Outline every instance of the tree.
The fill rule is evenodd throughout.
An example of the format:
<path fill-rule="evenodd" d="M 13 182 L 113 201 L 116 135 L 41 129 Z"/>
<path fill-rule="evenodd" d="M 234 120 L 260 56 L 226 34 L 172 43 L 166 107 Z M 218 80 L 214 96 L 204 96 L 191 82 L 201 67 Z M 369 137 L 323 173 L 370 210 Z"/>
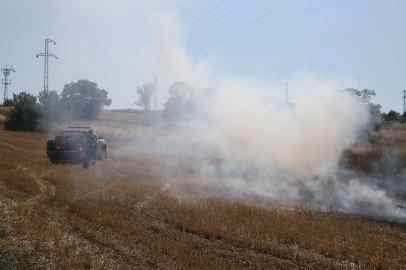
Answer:
<path fill-rule="evenodd" d="M 5 99 L 5 100 L 3 104 L 4 107 L 11 107 L 13 104 L 13 100 L 11 99 L 7 99 L 9 98 Z"/>
<path fill-rule="evenodd" d="M 361 91 L 353 88 L 347 88 L 343 90 L 346 91 L 356 96 L 359 104 L 365 106 L 366 106 L 369 111 L 370 115 L 369 124 L 371 125 L 378 126 L 382 121 L 381 106 L 382 105 L 378 104 L 371 103 L 371 99 L 376 96 L 375 90 L 371 90 L 366 88 Z"/>
<path fill-rule="evenodd" d="M 49 91 L 48 94 L 45 90 L 41 90 L 43 91 L 40 91 L 38 97 L 38 104 L 44 107 L 52 107 L 59 104 L 60 98 L 56 90 Z"/>
<path fill-rule="evenodd" d="M 55 122 L 60 123 L 69 122 L 72 118 L 72 113 L 67 107 L 65 100 L 61 99 L 59 95 L 56 90 L 52 90 L 47 93 L 44 90 L 39 93 L 38 98 L 38 103 L 42 108 L 42 122 Z"/>
<path fill-rule="evenodd" d="M 382 114 L 385 122 L 397 122 L 401 121 L 402 117 L 401 114 L 393 110 L 391 110 L 387 113 L 384 113 Z"/>
<path fill-rule="evenodd" d="M 10 113 L 7 117 L 4 127 L 9 130 L 34 131 L 38 124 L 41 118 L 42 113 L 40 108 L 37 104 L 37 98 L 31 94 L 24 92 L 19 93 L 21 94 L 13 94 L 13 108 L 11 108 Z"/>
<path fill-rule="evenodd" d="M 144 110 L 145 116 L 145 120 L 148 120 L 149 114 L 149 112 L 151 108 L 150 104 L 152 95 L 153 94 L 155 89 L 155 85 L 152 83 L 148 82 L 140 87 L 138 86 L 136 91 L 139 99 L 132 104 L 135 105 L 142 107 Z"/>
<path fill-rule="evenodd" d="M 31 94 L 24 92 L 22 92 L 18 94 L 13 94 L 13 106 L 14 104 L 25 105 L 36 105 L 37 102 L 37 98 Z"/>
<path fill-rule="evenodd" d="M 78 82 L 76 83 L 65 84 L 65 85 L 61 94 L 62 100 L 65 102 L 67 109 L 71 111 L 76 119 L 93 119 L 97 117 L 101 111 L 102 107 L 110 105 L 112 101 L 107 97 L 108 93 L 106 90 L 98 88 L 97 84 L 88 80 L 78 80 Z"/>
<path fill-rule="evenodd" d="M 356 96 L 358 100 L 358 103 L 363 104 L 370 104 L 371 99 L 376 96 L 376 94 L 374 90 L 372 90 L 365 88 L 365 89 L 361 91 L 353 88 L 347 88 L 343 90 L 346 91 Z"/>
<path fill-rule="evenodd" d="M 177 116 L 187 117 L 191 117 L 202 116 L 207 114 L 209 106 L 214 102 L 215 96 L 217 92 L 216 88 L 199 89 L 192 85 L 190 85 L 184 82 L 174 82 L 169 88 L 169 97 L 166 103 L 164 103 L 164 110 L 173 114 Z"/>

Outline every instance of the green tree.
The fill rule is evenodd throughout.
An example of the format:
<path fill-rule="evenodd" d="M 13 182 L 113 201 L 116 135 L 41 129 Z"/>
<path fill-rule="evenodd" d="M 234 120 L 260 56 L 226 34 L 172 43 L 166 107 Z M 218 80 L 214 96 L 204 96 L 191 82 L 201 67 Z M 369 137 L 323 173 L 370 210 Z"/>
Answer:
<path fill-rule="evenodd" d="M 11 130 L 34 131 L 38 124 L 41 118 L 42 113 L 40 108 L 37 104 L 37 98 L 31 94 L 24 92 L 17 94 L 13 94 L 13 108 L 11 108 L 10 113 L 7 117 L 6 121 L 4 125 L 5 128 Z"/>
<path fill-rule="evenodd" d="M 402 123 L 405 123 L 406 121 L 406 112 L 402 112 L 404 113 L 400 116 L 400 120 L 398 120 Z"/>
<path fill-rule="evenodd" d="M 6 107 L 11 107 L 13 104 L 13 100 L 12 99 L 8 99 L 8 98 L 4 101 L 3 106 Z"/>
<path fill-rule="evenodd" d="M 383 113 L 382 115 L 384 119 L 385 122 L 400 122 L 402 118 L 401 114 L 393 110 L 391 110 L 387 113 Z"/>
<path fill-rule="evenodd" d="M 44 107 L 50 106 L 49 107 L 57 106 L 60 100 L 60 96 L 58 94 L 56 90 L 49 91 L 47 94 L 45 90 L 43 90 L 39 92 L 38 99 L 38 104 Z"/>
<path fill-rule="evenodd" d="M 22 92 L 18 94 L 13 94 L 13 105 L 17 103 L 17 104 L 22 105 L 36 105 L 37 103 L 37 98 L 31 94 L 24 92 Z"/>
<path fill-rule="evenodd" d="M 109 106 L 112 101 L 108 97 L 108 93 L 106 90 L 98 88 L 97 84 L 88 80 L 78 80 L 77 84 L 73 82 L 65 85 L 61 94 L 61 97 L 65 104 L 67 109 L 71 111 L 76 119 L 93 119 L 97 117 L 100 113 L 101 109 L 105 106 Z"/>
<path fill-rule="evenodd" d="M 42 109 L 42 120 L 41 120 L 44 124 L 54 122 L 58 123 L 62 123 L 69 122 L 72 118 L 72 113 L 67 107 L 65 100 L 61 99 L 59 95 L 56 90 L 52 90 L 47 93 L 44 90 L 39 93 L 38 98 L 38 103 Z"/>
<path fill-rule="evenodd" d="M 141 107 L 144 109 L 145 119 L 146 120 L 150 119 L 149 118 L 149 112 L 151 108 L 150 104 L 152 95 L 154 92 L 155 88 L 155 84 L 148 82 L 140 87 L 138 86 L 136 91 L 138 96 L 138 100 L 136 100 L 133 104 Z"/>

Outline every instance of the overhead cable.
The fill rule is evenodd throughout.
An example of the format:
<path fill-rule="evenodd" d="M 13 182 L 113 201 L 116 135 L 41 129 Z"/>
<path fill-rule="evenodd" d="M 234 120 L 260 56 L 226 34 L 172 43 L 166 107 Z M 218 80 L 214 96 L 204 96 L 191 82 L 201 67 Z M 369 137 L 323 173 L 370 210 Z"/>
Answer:
<path fill-rule="evenodd" d="M 192 55 L 201 51 L 223 40 L 246 28 L 251 25 L 265 17 L 269 15 L 275 11 L 279 9 L 287 4 L 293 0 L 289 0 L 281 5 L 265 14 L 251 22 L 242 27 L 227 35 L 197 50 L 193 52 L 188 54 L 188 56 Z"/>
<path fill-rule="evenodd" d="M 293 0 L 288 0 L 281 5 L 266 13 L 258 18 L 243 26 L 229 34 L 205 46 L 186 55 L 190 56 L 197 53 L 215 44 L 220 42 L 229 37 L 246 28 L 258 21 L 269 15 L 287 4 Z M 124 75 L 105 77 L 96 77 L 99 78 L 112 78 L 125 77 L 134 75 L 146 72 L 152 70 L 153 70 L 157 67 L 153 68 L 147 69 L 134 73 Z M 65 75 L 68 76 L 76 76 L 91 75 L 102 72 L 102 71 L 96 73 L 77 75 Z M 24 73 L 31 74 L 33 73 L 21 72 L 21 70 L 20 73 Z M 243 3 L 244 4 L 249 1 L 249 0 Z M 162 64 L 161 67 L 162 69 Z"/>
<path fill-rule="evenodd" d="M 127 63 L 136 59 L 140 56 L 151 51 L 177 36 L 181 33 L 195 24 L 211 13 L 226 2 L 228 0 L 225 0 L 219 4 L 206 13 L 202 16 L 184 28 L 180 31 L 170 37 L 159 44 L 154 46 L 154 47 L 145 52 L 140 54 L 129 60 L 122 62 L 110 64 L 103 64 L 106 65 L 114 65 L 116 66 L 111 68 L 114 68 L 123 64 Z M 104 65 L 90 64 L 84 64 L 87 65 L 102 66 Z"/>
<path fill-rule="evenodd" d="M 160 46 L 179 34 L 204 17 L 218 7 L 224 3 L 226 1 L 224 1 L 219 5 L 194 22 L 184 29 L 171 37 L 150 49 L 140 54 L 133 58 L 126 61 L 120 63 L 112 67 L 99 71 L 91 73 L 85 74 L 78 74 L 78 76 L 84 76 L 91 75 L 104 72 L 113 69 L 122 65 L 140 58 L 142 56 L 146 55 L 150 53 L 154 53 L 160 51 L 165 48 L 171 46 L 184 40 L 197 33 L 215 23 L 233 12 L 251 0 L 248 0 L 238 6 L 215 20 L 183 38 L 172 43 L 168 45 L 163 48 L 160 48 Z"/>

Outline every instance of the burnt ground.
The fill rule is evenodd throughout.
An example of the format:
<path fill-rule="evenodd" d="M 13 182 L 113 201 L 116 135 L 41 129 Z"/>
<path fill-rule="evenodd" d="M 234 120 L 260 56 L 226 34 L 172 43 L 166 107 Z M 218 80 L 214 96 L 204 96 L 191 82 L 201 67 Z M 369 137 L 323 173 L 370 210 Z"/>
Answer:
<path fill-rule="evenodd" d="M 326 195 L 316 194 L 309 190 L 303 189 L 293 196 L 286 190 L 281 190 L 276 192 L 276 198 L 290 198 L 294 200 L 298 197 L 302 199 L 299 202 L 325 205 L 330 206 L 328 212 L 324 211 L 312 210 L 307 213 L 311 216 L 326 217 L 336 216 L 361 219 L 370 222 L 375 222 L 381 224 L 385 224 L 395 228 L 398 228 L 406 231 L 406 206 L 393 204 L 371 202 L 341 197 L 334 197 Z M 188 173 L 196 174 L 212 178 L 247 178 L 253 175 L 251 172 L 244 170 L 225 170 L 221 169 L 203 170 L 195 170 L 189 169 Z M 220 160 L 219 161 L 224 162 L 224 160 Z"/>
<path fill-rule="evenodd" d="M 213 197 L 212 193 L 216 183 L 222 179 L 235 177 L 250 178 L 252 174 L 242 171 L 199 172 L 201 162 L 182 154 L 142 147 L 114 144 L 109 144 L 109 157 L 84 171 L 80 164 L 51 164 L 44 153 L 46 142 L 51 136 L 41 134 L 0 130 L 0 166 L 7 179 L 0 178 L 0 225 L 6 232 L 0 243 L 6 245 L 8 250 L 32 252 L 36 261 L 48 269 L 263 269 L 373 269 L 385 265 L 394 269 L 405 267 L 406 263 L 400 254 L 404 254 L 406 237 L 402 221 L 392 221 L 390 215 L 372 219 L 370 215 L 387 210 L 387 206 L 356 201 L 351 204 L 359 206 L 349 213 L 342 198 L 318 201 L 310 197 L 294 203 L 301 207 L 310 203 L 323 204 L 329 211 L 306 211 L 304 215 L 294 210 L 291 215 L 289 208 L 273 211 L 261 206 L 262 202 L 267 203 L 267 198 L 241 197 Z M 397 227 L 376 230 L 376 222 Z M 361 226 L 350 217 L 363 218 L 366 222 Z M 344 228 L 342 217 L 349 217 Z M 327 217 L 312 220 L 309 216 Z M 204 184 L 208 178 L 215 180 Z M 383 248 L 376 252 L 376 245 Z M 351 248 L 346 247 L 346 243 L 351 243 Z M 213 164 L 222 160 L 213 160 Z"/>

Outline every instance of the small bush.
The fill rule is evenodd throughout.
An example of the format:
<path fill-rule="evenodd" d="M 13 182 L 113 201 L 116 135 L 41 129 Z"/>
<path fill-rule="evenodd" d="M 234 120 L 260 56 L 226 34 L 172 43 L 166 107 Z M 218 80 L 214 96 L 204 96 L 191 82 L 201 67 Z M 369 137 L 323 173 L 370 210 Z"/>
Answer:
<path fill-rule="evenodd" d="M 14 104 L 14 109 L 11 109 L 10 115 L 7 118 L 4 124 L 4 127 L 9 130 L 33 131 L 34 131 L 40 118 L 40 109 L 36 105 L 32 104 Z"/>
<path fill-rule="evenodd" d="M 13 94 L 13 108 L 11 108 L 6 120 L 4 124 L 4 127 L 9 130 L 34 131 L 39 120 L 41 115 L 41 109 L 36 103 L 37 98 L 31 94 L 24 92 L 19 93 L 21 94 Z"/>
<path fill-rule="evenodd" d="M 4 228 L 0 227 L 0 239 L 2 239 L 6 237 L 6 230 Z"/>

